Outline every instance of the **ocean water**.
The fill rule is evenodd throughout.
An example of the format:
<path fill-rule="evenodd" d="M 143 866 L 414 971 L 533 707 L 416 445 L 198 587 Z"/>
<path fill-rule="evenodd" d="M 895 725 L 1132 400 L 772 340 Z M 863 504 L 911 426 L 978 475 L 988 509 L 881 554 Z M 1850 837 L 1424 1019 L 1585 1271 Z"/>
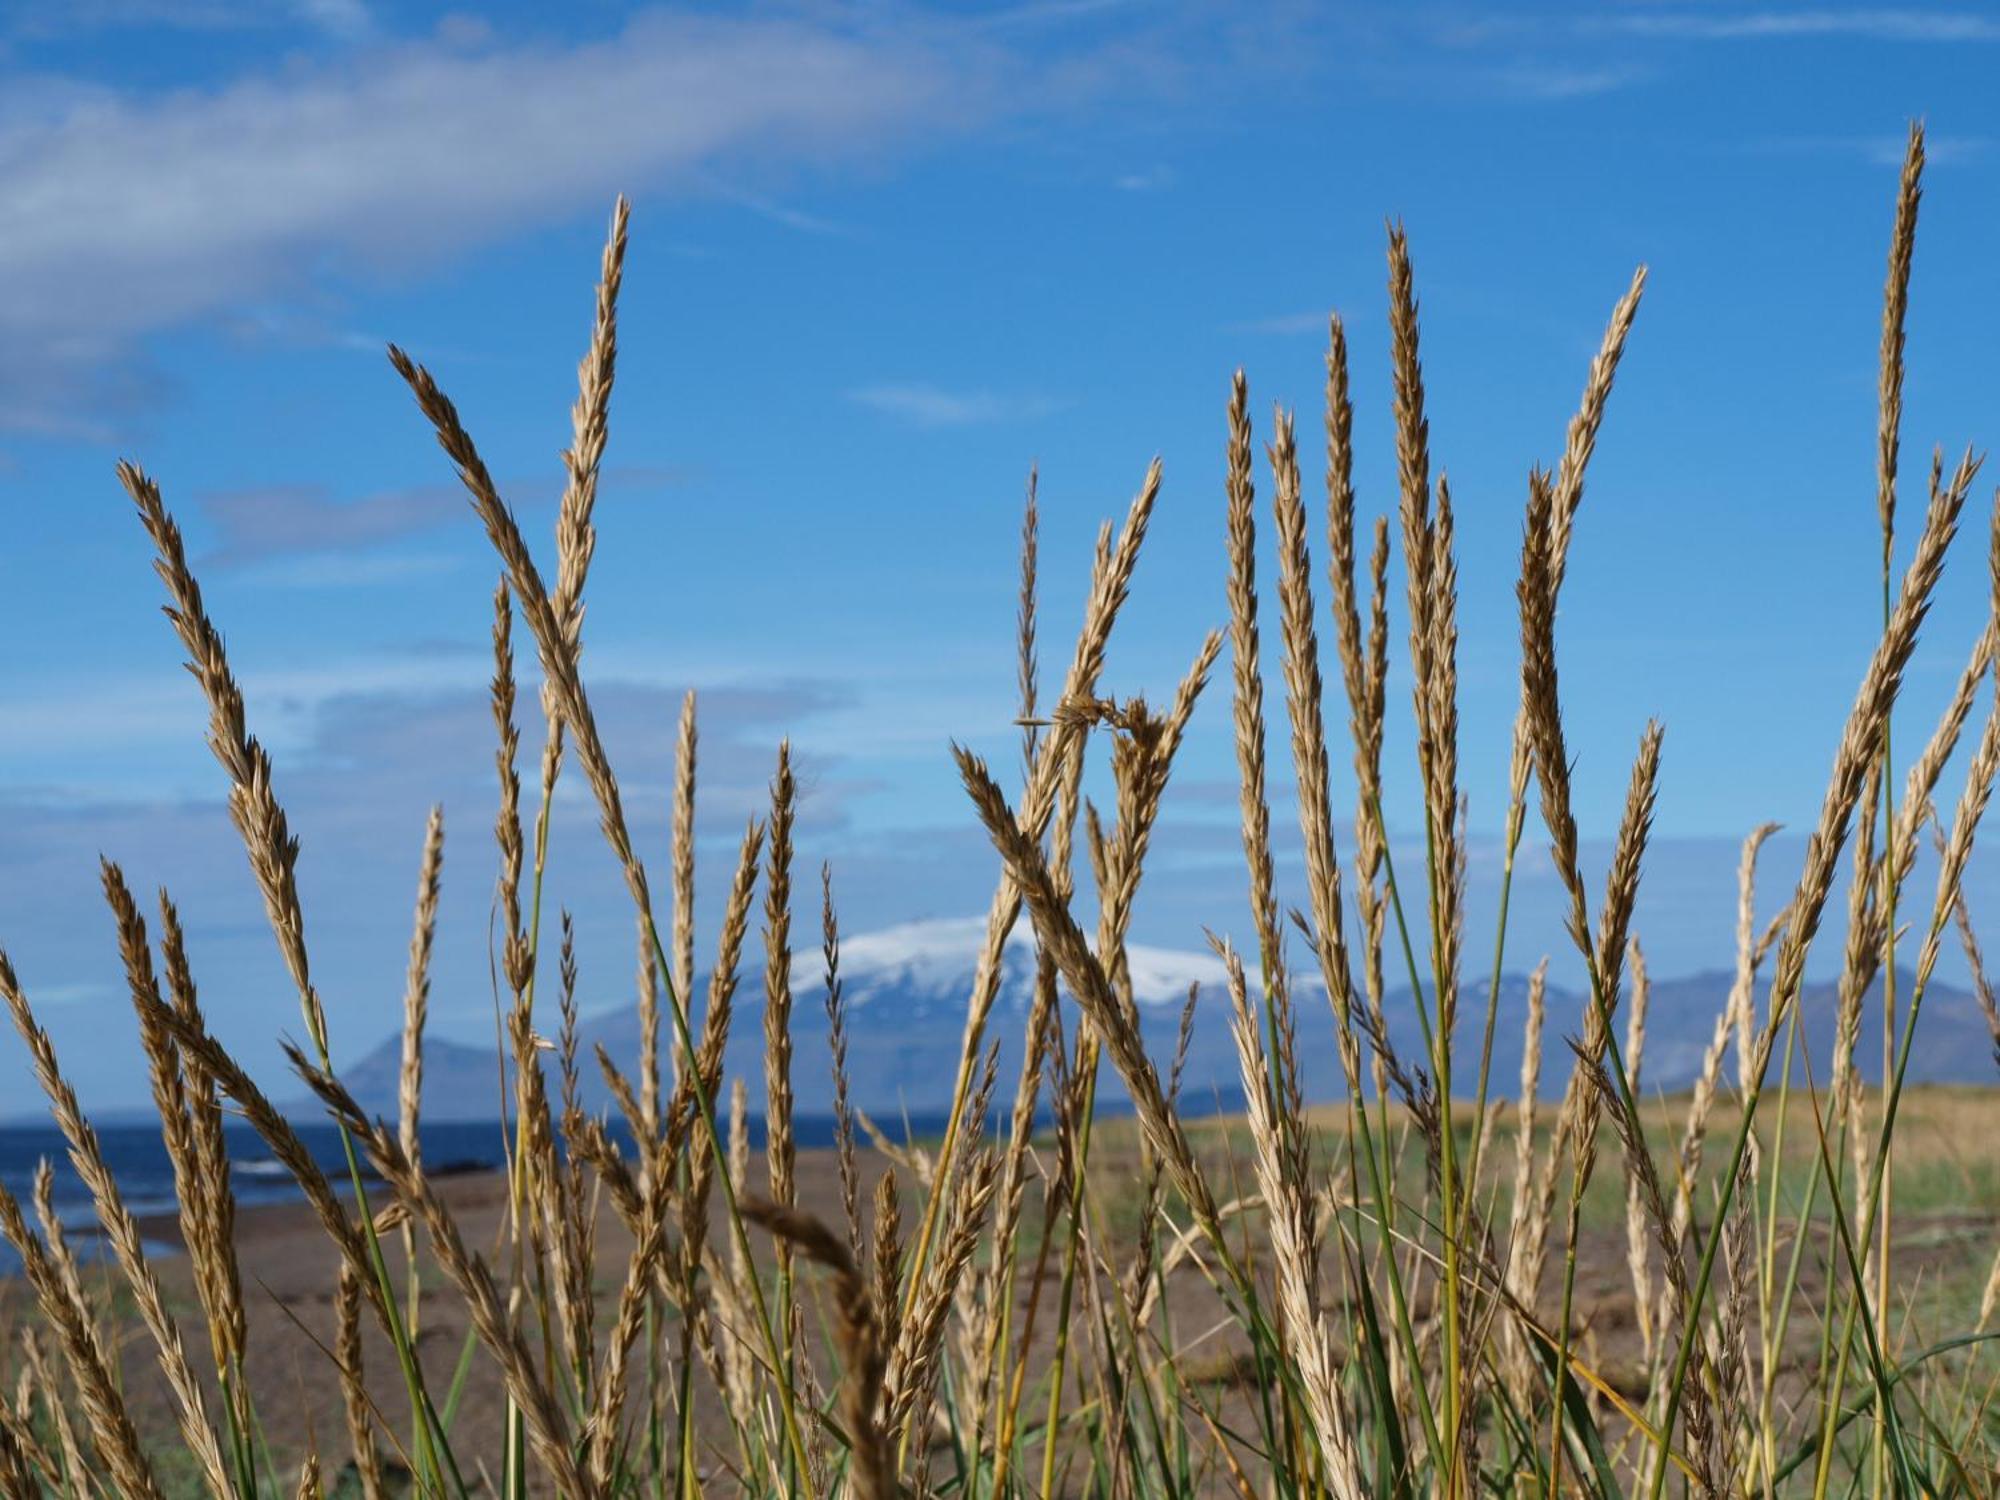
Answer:
<path fill-rule="evenodd" d="M 93 1256 L 103 1251 L 89 1194 L 73 1170 L 61 1131 L 52 1125 L 0 1127 L 0 1182 L 20 1200 L 33 1221 L 30 1197 L 39 1164 L 46 1159 L 54 1169 L 53 1196 L 56 1209 L 80 1256 Z M 96 1128 L 104 1155 L 128 1208 L 142 1219 L 175 1213 L 177 1207 L 171 1163 L 156 1124 L 105 1124 Z M 231 1183 L 238 1202 L 243 1205 L 295 1201 L 301 1196 L 290 1174 L 276 1161 L 252 1130 L 234 1123 L 224 1126 L 231 1162 Z M 466 1169 L 495 1166 L 502 1160 L 499 1128 L 495 1124 L 443 1122 L 422 1129 L 426 1161 Z M 345 1175 L 345 1160 L 336 1130 L 324 1121 L 294 1122 L 297 1131 L 321 1166 L 338 1180 Z M 0 1273 L 17 1274 L 20 1260 L 11 1247 L 0 1243 Z M 148 1242 L 149 1254 L 176 1254 L 179 1245 Z"/>
<path fill-rule="evenodd" d="M 32 1224 L 30 1197 L 39 1163 L 46 1159 L 54 1169 L 53 1196 L 57 1212 L 80 1256 L 103 1254 L 91 1199 L 71 1166 L 66 1141 L 52 1124 L 0 1127 L 0 1182 L 20 1200 Z M 141 1218 L 174 1214 L 177 1207 L 170 1161 L 156 1124 L 100 1124 L 97 1136 L 128 1208 Z M 423 1159 L 433 1172 L 497 1169 L 504 1161 L 502 1128 L 498 1122 L 439 1121 L 422 1126 Z M 226 1124 L 233 1190 L 240 1206 L 297 1201 L 301 1195 L 292 1177 L 247 1125 Z M 338 1131 L 323 1120 L 294 1120 L 294 1127 L 321 1167 L 339 1184 L 347 1173 Z M 799 1117 L 794 1129 L 801 1147 L 830 1146 L 836 1138 L 831 1117 Z M 911 1118 L 906 1127 L 913 1138 L 942 1133 L 943 1118 Z M 0 1275 L 18 1274 L 21 1262 L 11 1247 L 0 1241 Z M 609 1133 L 629 1157 L 633 1142 L 621 1119 L 614 1115 Z M 148 1243 L 148 1254 L 176 1254 L 179 1245 Z M 749 1121 L 753 1149 L 762 1147 L 761 1120 Z"/>

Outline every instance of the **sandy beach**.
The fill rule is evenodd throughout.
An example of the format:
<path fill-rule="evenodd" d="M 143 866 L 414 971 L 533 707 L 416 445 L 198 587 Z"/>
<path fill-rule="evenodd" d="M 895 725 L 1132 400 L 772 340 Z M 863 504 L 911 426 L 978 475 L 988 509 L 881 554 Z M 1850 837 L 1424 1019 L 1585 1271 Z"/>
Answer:
<path fill-rule="evenodd" d="M 304 1204 L 264 1204 L 240 1210 L 237 1243 L 249 1316 L 249 1367 L 270 1453 L 291 1473 L 309 1443 L 317 1444 L 331 1477 L 347 1466 L 348 1445 L 339 1384 L 330 1371 L 337 1265 L 334 1250 Z M 2000 1229 L 2000 1200 L 1961 1149 L 1974 1120 L 2000 1116 L 2000 1098 L 1961 1091 L 1913 1094 L 1910 1104 L 1909 1215 L 1898 1226 L 1905 1315 L 1964 1291 L 1983 1276 Z M 1577 1286 L 1577 1336 L 1584 1354 L 1615 1390 L 1639 1380 L 1639 1350 L 1622 1215 L 1614 1201 L 1593 1199 L 1586 1215 Z M 1167 1311 L 1184 1344 L 1181 1376 L 1213 1412 L 1224 1415 L 1247 1399 L 1245 1345 L 1200 1267 L 1184 1259 L 1168 1275 Z M 161 1453 L 162 1478 L 193 1477 L 175 1451 L 173 1408 L 151 1348 L 108 1261 L 85 1272 L 123 1334 L 124 1372 L 136 1421 Z M 466 1345 L 468 1321 L 462 1300 L 433 1264 L 419 1235 L 422 1286 L 417 1345 L 435 1399 L 442 1401 Z M 475 1467 L 497 1453 L 505 1396 L 493 1361 L 474 1351 L 452 1423 L 457 1453 Z M 505 1176 L 482 1171 L 439 1177 L 436 1185 L 470 1246 L 490 1255 L 507 1213 Z M 368 1389 L 390 1434 L 409 1431 L 408 1403 L 388 1344 L 364 1319 L 364 1358 Z M 602 1327 L 626 1273 L 632 1240 L 607 1205 L 598 1216 L 595 1288 Z M 799 1153 L 799 1206 L 832 1224 L 841 1223 L 837 1157 L 823 1148 Z M 171 1308 L 190 1342 L 201 1339 L 201 1321 L 186 1257 L 168 1252 L 155 1261 Z M 1136 1139 L 1127 1121 L 1101 1127 L 1093 1168 L 1137 1182 Z M 713 1445 L 703 1466 L 719 1470 L 732 1457 L 712 1387 L 700 1373 L 695 1381 L 698 1421 Z M 0 1319 L 11 1341 L 31 1318 L 28 1285 L 18 1278 L 0 1278 Z M 1038 1370 L 1052 1344 L 1055 1265 L 1044 1276 L 1031 1369 Z M 1240 1146 L 1235 1122 L 1215 1121 L 1201 1137 L 1220 1172 Z M 1032 1248 L 1024 1256 L 1016 1315 L 1019 1328 L 1036 1299 Z M 807 1272 L 805 1321 L 810 1339 L 823 1324 L 822 1284 Z M 1108 1194 L 1099 1207 L 1106 1245 L 1119 1248 L 1119 1200 Z M 396 1284 L 405 1285 L 403 1238 L 399 1230 L 383 1237 Z M 178 1224 L 169 1216 L 144 1221 L 149 1241 L 177 1245 Z M 1031 1179 L 1025 1220 L 1030 1248 L 1039 1239 L 1040 1183 Z M 1816 1349 L 1816 1331 L 1800 1322 L 1790 1359 L 1809 1363 Z M 1820 1246 L 1808 1244 L 1801 1279 L 1808 1288 L 1824 1278 Z M 866 1186 L 890 1165 L 879 1152 L 865 1151 L 858 1163 Z M 920 1198 L 905 1169 L 901 1181 L 907 1226 Z M 1540 1311 L 1553 1319 L 1557 1292 L 1551 1264 Z M 753 1232 L 760 1258 L 769 1255 L 769 1243 Z M 385 1461 L 399 1461 L 385 1436 Z M 483 1477 L 465 1474 L 477 1492 Z"/>

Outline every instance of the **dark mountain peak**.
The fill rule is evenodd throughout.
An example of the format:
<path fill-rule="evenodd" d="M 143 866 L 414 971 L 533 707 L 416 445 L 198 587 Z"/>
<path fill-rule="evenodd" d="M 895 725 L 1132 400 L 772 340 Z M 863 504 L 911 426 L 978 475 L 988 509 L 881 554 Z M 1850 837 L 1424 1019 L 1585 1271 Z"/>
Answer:
<path fill-rule="evenodd" d="M 850 937 L 842 944 L 842 976 L 849 1007 L 851 1089 L 857 1104 L 879 1115 L 938 1110 L 949 1104 L 986 919 L 977 917 L 913 923 Z M 1201 990 L 1186 1076 L 1189 1099 L 1235 1099 L 1239 1082 L 1220 961 L 1211 952 L 1138 946 L 1130 950 L 1132 976 L 1148 1044 L 1162 1065 L 1172 1051 L 1181 1005 L 1191 983 Z M 1695 1077 L 1734 979 L 1732 970 L 1719 968 L 1652 981 L 1642 1087 L 1649 1092 L 1684 1089 Z M 1932 980 L 1910 1068 L 1913 1081 L 1990 1082 L 1996 1079 L 1984 1019 L 1970 994 Z M 426 1042 L 425 1112 L 433 1120 L 494 1117 L 500 1087 L 492 1048 L 433 1037 Z M 830 1107 L 832 1074 L 820 1008 L 823 981 L 818 950 L 801 950 L 795 961 L 794 1085 L 800 1112 L 819 1113 Z M 1300 961 L 1292 974 L 1306 1087 L 1312 1097 L 1330 1097 L 1342 1089 L 1331 1018 L 1316 967 Z M 999 1039 L 1003 1074 L 1018 1070 L 1022 1015 L 1032 1000 L 1035 950 L 1024 922 L 1003 949 L 1001 985 L 989 1036 Z M 1495 1013 L 1490 1093 L 1509 1096 L 1519 1076 L 1530 974 L 1518 966 L 1502 973 Z M 625 1069 L 636 1065 L 640 1027 L 632 1005 L 587 1016 L 582 1033 L 586 1101 L 594 1108 L 610 1103 L 590 1055 L 599 1044 Z M 1563 1038 L 1580 1034 L 1587 997 L 1581 987 L 1552 978 L 1548 986 L 1541 1075 L 1543 1091 L 1559 1093 L 1570 1069 Z M 754 1102 L 762 1095 L 761 981 L 747 970 L 740 978 L 726 1067 L 749 1083 Z M 368 1108 L 393 1113 L 400 1070 L 400 1038 L 393 1035 L 343 1071 L 343 1078 Z M 1457 1041 L 1466 1091 L 1484 1036 L 1489 975 L 1468 975 L 1460 994 Z M 1799 1017 L 1817 1066 L 1831 1051 L 1838 985 L 1817 979 L 1803 993 Z M 1395 987 L 1384 1001 L 1392 1043 L 1412 1067 L 1424 1061 L 1412 991 Z M 691 1009 L 698 1019 L 710 987 L 705 976 L 697 980 Z M 1863 1076 L 1879 1071 L 1880 1048 L 1862 1048 Z M 1901 969 L 1896 994 L 1906 1003 L 1915 976 Z M 1879 1017 L 1879 978 L 1863 1004 Z M 1758 1011 L 1767 1003 L 1767 975 L 1759 975 Z"/>

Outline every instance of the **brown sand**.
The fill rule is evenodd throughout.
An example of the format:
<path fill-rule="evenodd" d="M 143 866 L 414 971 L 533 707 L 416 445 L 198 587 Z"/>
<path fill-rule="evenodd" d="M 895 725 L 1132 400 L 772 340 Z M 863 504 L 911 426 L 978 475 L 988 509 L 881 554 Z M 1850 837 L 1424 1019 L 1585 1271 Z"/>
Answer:
<path fill-rule="evenodd" d="M 345 1467 L 348 1448 L 339 1386 L 329 1370 L 337 1263 L 332 1248 L 304 1206 L 284 1204 L 241 1209 L 238 1241 L 250 1326 L 250 1376 L 266 1439 L 275 1461 L 293 1471 L 308 1442 L 317 1444 L 333 1477 Z M 1581 1349 L 1617 1388 L 1628 1389 L 1639 1379 L 1638 1349 L 1622 1228 L 1589 1228 L 1577 1278 Z M 1200 1271 L 1183 1264 L 1169 1279 L 1169 1312 L 1184 1350 L 1183 1375 L 1225 1417 L 1250 1396 L 1242 1340 Z M 175 1452 L 173 1409 L 146 1337 L 108 1264 L 90 1267 L 86 1275 L 105 1290 L 123 1336 L 125 1375 L 136 1422 L 156 1445 L 162 1480 L 173 1493 L 185 1462 Z M 476 1492 L 498 1455 L 504 1396 L 494 1365 L 475 1350 L 452 1426 L 453 1446 Z M 417 1345 L 434 1397 L 442 1402 L 467 1341 L 467 1318 L 452 1287 L 426 1263 Z M 1926 1216 L 1898 1261 L 1899 1273 L 1916 1279 L 1955 1268 L 1993 1241 L 1991 1205 L 1970 1205 L 1956 1235 L 1947 1215 Z M 507 1185 L 497 1173 L 440 1178 L 438 1186 L 471 1245 L 490 1255 L 499 1239 Z M 391 1433 L 409 1432 L 408 1403 L 388 1344 L 371 1322 L 363 1329 L 367 1385 Z M 801 1206 L 832 1224 L 840 1223 L 838 1176 L 832 1151 L 801 1151 L 797 1181 Z M 625 1272 L 631 1239 L 608 1208 L 600 1216 L 596 1285 L 605 1321 Z M 166 1295 L 194 1353 L 205 1345 L 186 1258 L 167 1254 L 157 1260 Z M 719 1473 L 731 1457 L 705 1372 L 696 1374 L 697 1416 L 716 1444 L 702 1467 Z M 33 1309 L 24 1281 L 0 1278 L 0 1335 L 8 1338 Z M 1129 1131 L 1105 1127 L 1094 1168 L 1133 1177 Z M 1037 1366 L 1051 1347 L 1056 1271 L 1051 1266 L 1036 1330 Z M 1040 1193 L 1032 1182 L 1023 1225 L 1031 1247 L 1039 1231 Z M 175 1221 L 157 1218 L 144 1226 L 150 1241 L 178 1243 Z M 397 1286 L 403 1286 L 405 1265 L 399 1232 L 385 1237 Z M 1023 1257 L 1017 1329 L 1031 1295 L 1032 1249 Z M 1813 1358 L 1815 1331 L 1800 1323 L 1793 1360 Z M 863 1181 L 870 1184 L 887 1166 L 886 1158 L 867 1152 L 862 1163 Z M 1552 1256 L 1543 1310 L 1553 1316 L 1559 1256 Z M 1820 1257 L 1808 1252 L 1802 1274 L 1809 1285 L 1821 1281 Z M 824 1326 L 808 1300 L 807 1328 Z M 917 1191 L 905 1183 L 906 1216 Z M 393 1471 L 399 1455 L 389 1446 L 385 1457 Z M 1080 1317 L 1072 1322 L 1079 1338 L 1088 1333 Z"/>

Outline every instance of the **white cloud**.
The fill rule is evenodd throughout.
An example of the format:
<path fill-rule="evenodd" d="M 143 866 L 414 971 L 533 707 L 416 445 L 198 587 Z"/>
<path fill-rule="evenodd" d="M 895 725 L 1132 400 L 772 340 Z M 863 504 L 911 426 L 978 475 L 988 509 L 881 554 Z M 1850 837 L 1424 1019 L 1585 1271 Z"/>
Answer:
<path fill-rule="evenodd" d="M 1605 29 L 1640 35 L 1699 40 L 1777 39 L 1827 37 L 1855 37 L 1888 41 L 1929 42 L 2000 42 L 2000 20 L 1968 11 L 1881 8 L 1850 10 L 1773 10 L 1725 13 L 1657 12 L 1616 17 L 1600 22 Z"/>
<path fill-rule="evenodd" d="M 295 8 L 301 17 L 310 23 L 332 34 L 352 37 L 365 35 L 372 29 L 373 19 L 364 0 L 296 0 Z"/>
<path fill-rule="evenodd" d="M 1325 311 L 1302 311 L 1245 320 L 1228 326 L 1229 332 L 1279 336 L 1289 336 L 1311 333 L 1325 336 L 1329 326 L 1329 313 Z"/>
<path fill-rule="evenodd" d="M 449 45 L 470 48 L 482 47 L 491 43 L 495 33 L 490 23 L 482 17 L 464 12 L 450 12 L 439 19 L 434 33 L 439 41 Z"/>
<path fill-rule="evenodd" d="M 112 998 L 111 986 L 91 981 L 75 981 L 66 983 L 44 983 L 37 985 L 31 998 L 37 1007 L 63 1007 L 104 1002 Z"/>
<path fill-rule="evenodd" d="M 1752 144 L 1754 149 L 1776 152 L 1799 152 L 1852 156 L 1877 166 L 1900 167 L 1906 155 L 1908 136 L 1886 134 L 1877 136 L 1797 136 L 1776 138 Z M 1943 136 L 1925 133 L 1925 162 L 1932 168 L 1977 160 L 1989 156 L 2000 142 L 1991 136 Z"/>
<path fill-rule="evenodd" d="M 1521 99 L 1556 101 L 1593 97 L 1622 89 L 1642 77 L 1640 70 L 1625 66 L 1572 66 L 1544 63 L 1523 63 L 1493 69 L 1490 79 L 1502 92 Z"/>
<path fill-rule="evenodd" d="M 953 427 L 1033 420 L 1059 409 L 1060 403 L 1042 394 L 1002 394 L 986 391 L 949 391 L 927 384 L 876 384 L 850 391 L 850 399 L 873 410 L 924 427 Z"/>
<path fill-rule="evenodd" d="M 362 37 L 372 28 L 372 15 L 363 0 L 288 0 L 288 4 L 264 0 L 49 0 L 40 4 L 24 4 L 10 17 L 5 29 L 26 38 L 52 38 L 96 31 L 151 29 L 213 31 L 279 27 L 297 21 L 336 37 Z"/>
<path fill-rule="evenodd" d="M 1172 167 L 1162 164 L 1157 164 L 1149 168 L 1121 175 L 1114 180 L 1114 186 L 1122 192 L 1147 193 L 1163 191 L 1173 186 L 1177 180 L 1177 175 Z"/>
<path fill-rule="evenodd" d="M 207 710 L 198 687 L 179 671 L 92 675 L 82 680 L 54 676 L 13 685 L 0 725 L 0 787 L 59 783 L 119 795 L 150 795 L 173 778 L 163 767 L 180 749 L 205 768 L 202 734 Z M 483 694 L 491 663 L 483 636 L 464 651 L 443 642 L 300 662 L 294 653 L 276 662 L 236 662 L 254 730 L 279 758 L 326 753 L 344 706 L 380 700 L 402 713 L 414 702 L 468 692 Z M 593 648 L 593 698 L 602 714 L 623 714 L 619 705 L 658 698 L 668 705 L 659 722 L 671 737 L 682 691 L 691 686 L 701 692 L 705 722 L 712 717 L 735 733 L 739 724 L 819 721 L 851 709 L 851 687 L 833 677 L 793 678 L 738 662 L 663 670 L 657 651 L 605 643 Z M 534 666 L 531 653 L 516 660 L 526 702 L 533 701 Z M 674 747 L 669 737 L 654 765 L 670 764 Z M 85 758 L 93 762 L 70 773 L 63 768 Z M 486 756 L 472 757 L 483 773 Z"/>
<path fill-rule="evenodd" d="M 466 504 L 457 486 L 438 484 L 378 494 L 351 501 L 336 501 L 321 485 L 282 485 L 198 495 L 197 508 L 216 534 L 217 546 L 202 559 L 207 566 L 234 567 L 288 555 L 309 554 L 323 557 L 432 530 L 461 519 Z"/>
<path fill-rule="evenodd" d="M 796 21 L 646 13 L 602 42 L 467 49 L 460 38 L 374 47 L 209 89 L 144 97 L 17 78 L 0 133 L 0 210 L 11 230 L 0 241 L 0 424 L 46 431 L 82 431 L 157 394 L 129 373 L 133 344 L 151 332 L 294 288 L 317 271 L 419 266 L 552 216 L 605 207 L 617 190 L 700 189 L 710 173 L 762 160 L 817 161 L 900 141 L 919 123 L 936 130 L 979 113 L 998 54 L 965 33 L 924 26 L 879 34 Z"/>
<path fill-rule="evenodd" d="M 246 685 L 254 727 L 292 726 L 273 749 L 277 790 L 304 845 L 299 868 L 314 969 L 343 1052 L 364 1048 L 395 1025 L 396 984 L 409 923 L 407 885 L 428 808 L 443 804 L 449 833 L 436 974 L 440 1016 L 486 1014 L 491 903 L 494 733 L 480 659 L 462 659 L 429 688 L 413 670 L 400 685 L 380 672 L 381 686 L 274 714 L 282 685 L 251 673 Z M 178 740 L 194 769 L 178 793 L 149 745 L 144 772 L 129 790 L 36 784 L 14 773 L 0 778 L 0 823 L 8 830 L 0 872 L 0 934 L 37 1005 L 47 1004 L 66 1062 L 88 1097 L 144 1098 L 144 1074 L 98 880 L 99 854 L 118 860 L 143 901 L 164 881 L 180 903 L 205 1006 L 221 1035 L 257 1069 L 277 1062 L 270 1040 L 288 1021 L 271 1000 L 283 973 L 223 799 L 224 777 L 201 746 L 206 715 L 198 688 L 181 673 L 165 671 L 161 683 L 180 699 Z M 748 816 L 767 810 L 775 743 L 787 731 L 809 738 L 814 715 L 844 697 L 839 684 L 797 682 L 704 689 L 701 699 L 701 796 L 697 819 L 703 953 L 712 953 L 718 889 Z M 583 795 L 558 798 L 551 891 L 575 912 L 587 989 L 630 994 L 633 921 L 620 870 L 598 834 L 595 803 L 572 770 L 563 779 Z M 666 827 L 680 688 L 600 679 L 592 698 L 636 829 Z M 841 823 L 850 785 L 840 760 L 801 745 L 800 849 L 818 853 Z M 532 778 L 542 723 L 531 683 L 523 683 L 521 761 Z M 22 1081 L 19 1045 L 0 1027 L 0 1090 Z M 12 731 L 12 713 L 0 718 L 0 741 Z"/>
<path fill-rule="evenodd" d="M 339 553 L 320 553 L 282 559 L 247 569 L 244 581 L 258 587 L 288 590 L 311 589 L 350 590 L 439 577 L 462 568 L 464 559 L 446 553 L 412 552 L 356 556 Z"/>
<path fill-rule="evenodd" d="M 716 188 L 717 195 L 759 216 L 788 228 L 815 235 L 843 235 L 849 232 L 845 226 L 766 197 L 739 189 Z"/>
<path fill-rule="evenodd" d="M 1026 2 L 990 14 L 982 18 L 981 24 L 992 29 L 1084 19 L 1107 12 L 1130 9 L 1135 0 L 1026 0 Z"/>
<path fill-rule="evenodd" d="M 671 194 L 719 197 L 795 230 L 856 232 L 772 194 L 798 192 L 804 170 L 930 148 L 1000 119 L 1068 117 L 1112 99 L 1182 102 L 1280 66 L 1292 77 L 1306 43 L 1284 19 L 1247 20 L 1228 7 L 1137 6 L 1107 23 L 1129 0 L 1038 0 L 977 14 L 955 7 L 798 4 L 637 9 L 616 32 L 580 40 L 444 13 L 425 35 L 394 36 L 363 0 L 83 0 L 0 17 L 0 83 L 0 221 L 0 429 L 108 440 L 172 392 L 145 345 L 150 336 L 198 321 L 226 326 L 250 309 L 334 303 L 354 279 L 419 272 L 507 236 L 606 209 L 616 191 L 633 193 L 647 243 L 665 244 L 654 205 Z M 28 72 L 31 35 L 191 25 L 258 29 L 260 64 L 217 81 L 173 89 Z M 1171 173 L 1127 173 L 1129 186 L 1163 187 Z"/>

